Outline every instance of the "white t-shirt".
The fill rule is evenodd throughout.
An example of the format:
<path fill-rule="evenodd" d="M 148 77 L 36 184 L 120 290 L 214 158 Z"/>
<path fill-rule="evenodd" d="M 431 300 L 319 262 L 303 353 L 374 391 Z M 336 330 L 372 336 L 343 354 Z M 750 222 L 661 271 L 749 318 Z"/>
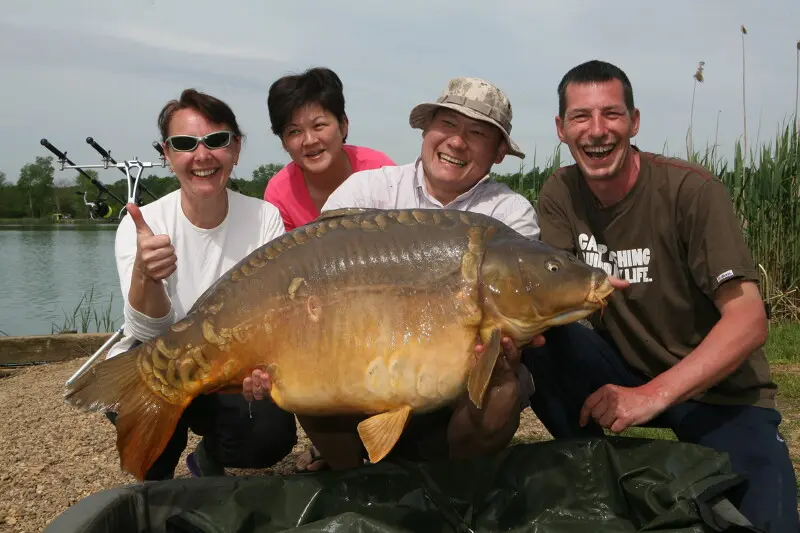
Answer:
<path fill-rule="evenodd" d="M 285 233 L 285 228 L 279 211 L 273 204 L 228 190 L 228 214 L 220 225 L 211 229 L 198 228 L 187 219 L 181 207 L 181 193 L 179 189 L 141 208 L 143 218 L 155 235 L 164 234 L 169 236 L 177 258 L 176 269 L 164 282 L 172 307 L 165 317 L 149 317 L 132 308 L 127 300 L 137 247 L 136 227 L 129 216 L 123 218 L 116 233 L 115 254 L 124 303 L 124 337 L 110 349 L 107 357 L 112 357 L 130 348 L 135 340 L 145 341 L 163 334 L 171 325 L 185 317 L 190 308 L 209 286 L 242 259 L 262 245 Z"/>
<path fill-rule="evenodd" d="M 515 192 L 506 185 L 491 179 L 488 175 L 479 181 L 473 188 L 462 194 L 445 206 L 429 194 L 425 183 L 421 159 L 418 158 L 415 162 L 400 166 L 387 166 L 377 169 L 355 172 L 336 189 L 328 198 L 321 211 L 352 207 L 388 209 L 431 208 L 444 208 L 481 213 L 492 217 L 504 223 L 521 234 L 533 239 L 539 239 L 540 231 L 537 214 L 529 201 L 523 196 Z"/>
<path fill-rule="evenodd" d="M 378 169 L 355 172 L 331 194 L 320 211 L 327 211 L 350 207 L 390 209 L 437 208 L 455 209 L 488 215 L 502 222 L 526 237 L 537 240 L 541 237 L 538 216 L 530 202 L 504 184 L 494 181 L 487 175 L 472 188 L 444 206 L 427 192 L 420 158 L 413 163 L 400 166 L 386 166 Z M 530 405 L 530 396 L 534 391 L 533 379 L 526 366 L 519 364 L 517 374 L 520 386 L 521 410 Z"/>

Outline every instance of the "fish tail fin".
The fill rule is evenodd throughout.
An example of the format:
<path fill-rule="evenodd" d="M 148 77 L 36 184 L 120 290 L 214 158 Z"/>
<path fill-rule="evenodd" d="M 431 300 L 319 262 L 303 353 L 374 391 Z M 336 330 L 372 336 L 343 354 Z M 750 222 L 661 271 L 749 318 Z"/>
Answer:
<path fill-rule="evenodd" d="M 64 398 L 66 403 L 89 411 L 114 412 L 116 416 L 114 421 L 117 433 L 117 448 L 122 469 L 132 474 L 140 481 L 165 448 L 187 405 L 170 403 L 147 386 L 138 368 L 138 348 L 101 362 L 90 368 L 70 385 L 66 387 Z"/>
<path fill-rule="evenodd" d="M 468 382 L 468 391 L 469 397 L 473 404 L 479 409 L 482 407 L 484 396 L 495 367 L 496 362 L 501 350 L 500 341 L 500 330 L 496 328 L 492 330 L 489 342 L 483 354 L 469 373 Z"/>

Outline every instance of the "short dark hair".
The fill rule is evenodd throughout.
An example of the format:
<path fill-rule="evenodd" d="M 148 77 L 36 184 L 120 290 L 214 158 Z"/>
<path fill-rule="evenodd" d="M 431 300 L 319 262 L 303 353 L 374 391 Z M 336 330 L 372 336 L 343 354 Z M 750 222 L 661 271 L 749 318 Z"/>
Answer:
<path fill-rule="evenodd" d="M 610 63 L 598 60 L 592 60 L 574 67 L 565 74 L 558 86 L 559 108 L 559 116 L 563 119 L 567 107 L 566 100 L 566 91 L 568 83 L 574 83 L 578 84 L 603 82 L 615 80 L 619 80 L 623 87 L 625 104 L 629 112 L 633 114 L 634 106 L 634 99 L 632 86 L 626 74 L 621 69 Z"/>
<path fill-rule="evenodd" d="M 325 110 L 333 114 L 340 123 L 347 119 L 345 111 L 345 101 L 342 82 L 336 73 L 329 68 L 321 67 L 313 67 L 300 74 L 287 75 L 276 80 L 270 87 L 267 102 L 272 132 L 281 139 L 286 126 L 291 120 L 292 116 L 296 110 L 309 104 L 317 103 Z"/>
<path fill-rule="evenodd" d="M 203 115 L 207 120 L 219 124 L 223 124 L 231 128 L 235 135 L 241 138 L 243 136 L 232 109 L 224 102 L 214 97 L 191 88 L 182 91 L 179 99 L 169 101 L 162 109 L 158 118 L 158 126 L 163 142 L 169 135 L 169 127 L 174 113 L 183 109 L 192 109 Z"/>

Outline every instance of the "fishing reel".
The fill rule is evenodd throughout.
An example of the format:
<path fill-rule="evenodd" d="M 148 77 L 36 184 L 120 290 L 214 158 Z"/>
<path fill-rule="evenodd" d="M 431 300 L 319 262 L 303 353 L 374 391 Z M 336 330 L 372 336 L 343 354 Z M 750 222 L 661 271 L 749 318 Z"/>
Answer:
<path fill-rule="evenodd" d="M 84 203 L 87 208 L 90 219 L 95 220 L 105 219 L 110 220 L 113 214 L 113 208 L 103 199 L 101 194 L 93 201 L 87 201 L 87 191 L 82 192 L 78 191 L 74 194 L 81 195 L 82 193 Z"/>

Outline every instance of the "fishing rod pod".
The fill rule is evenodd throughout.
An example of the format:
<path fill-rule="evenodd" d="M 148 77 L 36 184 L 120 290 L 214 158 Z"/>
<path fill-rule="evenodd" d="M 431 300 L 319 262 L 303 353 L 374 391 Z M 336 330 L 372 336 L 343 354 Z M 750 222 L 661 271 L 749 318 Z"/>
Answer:
<path fill-rule="evenodd" d="M 103 158 L 104 162 L 109 162 L 112 164 L 117 165 L 117 161 L 116 161 L 111 157 L 110 152 L 106 150 L 102 147 L 91 137 L 87 137 L 86 142 L 96 150 Z M 142 183 L 140 186 L 142 190 L 146 193 L 154 200 L 158 199 L 153 193 L 148 190 L 146 186 Z M 127 173 L 122 167 L 117 167 L 122 173 L 127 175 Z M 162 166 L 165 166 L 165 163 L 162 152 Z"/>
<path fill-rule="evenodd" d="M 126 210 L 126 203 L 133 203 L 139 206 L 139 186 L 155 200 L 159 199 L 147 189 L 144 185 L 139 183 L 144 168 L 153 168 L 159 165 L 149 162 L 144 162 L 135 157 L 131 160 L 118 162 L 113 159 L 108 151 L 103 148 L 91 137 L 87 137 L 86 142 L 99 152 L 103 159 L 103 164 L 85 165 L 76 165 L 66 156 L 66 152 L 62 152 L 55 147 L 45 138 L 41 139 L 41 144 L 50 151 L 57 156 L 61 171 L 68 169 L 75 169 L 97 187 L 100 193 L 96 202 L 87 202 L 84 194 L 84 202 L 90 210 L 90 217 L 93 213 L 103 217 L 111 216 L 106 212 L 110 207 L 101 199 L 102 193 L 108 194 L 122 205 L 117 219 L 121 220 Z M 127 179 L 127 202 L 123 201 L 106 187 L 83 170 L 87 168 L 101 168 L 106 169 L 115 167 L 125 174 Z M 166 167 L 166 158 L 161 151 L 161 168 Z"/>

